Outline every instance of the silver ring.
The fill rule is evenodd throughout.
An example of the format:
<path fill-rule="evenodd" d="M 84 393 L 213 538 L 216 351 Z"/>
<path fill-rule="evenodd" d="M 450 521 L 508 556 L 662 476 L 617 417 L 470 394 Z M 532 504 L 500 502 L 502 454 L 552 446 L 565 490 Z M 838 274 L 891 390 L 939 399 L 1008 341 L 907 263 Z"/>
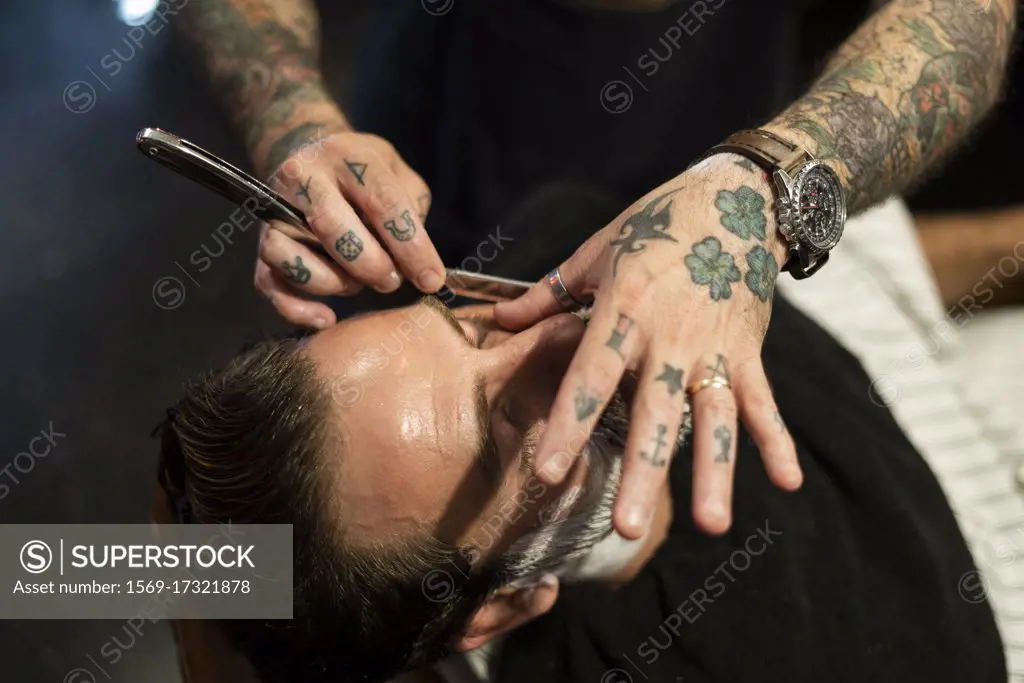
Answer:
<path fill-rule="evenodd" d="M 555 297 L 561 307 L 566 310 L 574 310 L 585 306 L 573 297 L 566 288 L 560 274 L 559 268 L 556 268 L 547 274 L 546 278 L 552 293 Z"/>

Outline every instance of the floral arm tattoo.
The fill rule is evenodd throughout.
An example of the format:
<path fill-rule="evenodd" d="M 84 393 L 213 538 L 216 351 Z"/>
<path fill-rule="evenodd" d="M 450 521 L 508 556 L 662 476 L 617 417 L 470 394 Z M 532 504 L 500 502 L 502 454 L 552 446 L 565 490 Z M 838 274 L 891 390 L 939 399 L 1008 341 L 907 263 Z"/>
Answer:
<path fill-rule="evenodd" d="M 179 24 L 184 37 L 201 53 L 216 92 L 243 133 L 254 162 L 261 173 L 268 174 L 298 148 L 321 135 L 347 129 L 347 123 L 325 90 L 318 64 L 320 48 L 319 18 L 312 0 L 205 0 L 191 3 L 182 11 Z"/>
<path fill-rule="evenodd" d="M 998 100 L 1014 32 L 1015 0 L 890 0 L 840 47 L 811 91 L 764 128 L 805 147 L 830 164 L 844 181 L 850 213 L 860 211 L 907 187 L 937 165 L 936 161 L 953 149 Z"/>

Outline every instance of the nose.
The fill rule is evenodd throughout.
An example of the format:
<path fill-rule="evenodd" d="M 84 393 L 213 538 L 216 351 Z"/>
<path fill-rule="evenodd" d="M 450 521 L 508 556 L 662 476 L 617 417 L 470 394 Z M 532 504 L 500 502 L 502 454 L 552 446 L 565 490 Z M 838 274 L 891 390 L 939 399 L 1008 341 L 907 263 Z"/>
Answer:
<path fill-rule="evenodd" d="M 581 319 L 571 314 L 557 314 L 519 333 L 493 332 L 488 336 L 488 352 L 491 356 L 492 379 L 501 384 L 513 383 L 522 387 L 529 386 L 531 395 L 549 388 L 552 398 L 573 357 L 585 330 L 585 325 Z"/>

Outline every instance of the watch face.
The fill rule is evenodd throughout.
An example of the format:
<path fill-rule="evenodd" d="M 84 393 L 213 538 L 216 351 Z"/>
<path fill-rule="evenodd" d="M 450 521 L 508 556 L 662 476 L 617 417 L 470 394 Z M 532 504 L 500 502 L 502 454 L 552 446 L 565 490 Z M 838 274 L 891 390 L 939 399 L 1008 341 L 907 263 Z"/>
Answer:
<path fill-rule="evenodd" d="M 811 162 L 800 170 L 794 182 L 793 203 L 795 211 L 795 225 L 801 236 L 800 241 L 805 242 L 816 251 L 826 251 L 834 247 L 841 237 L 846 217 L 845 199 L 839 178 L 831 168 L 819 162 Z"/>

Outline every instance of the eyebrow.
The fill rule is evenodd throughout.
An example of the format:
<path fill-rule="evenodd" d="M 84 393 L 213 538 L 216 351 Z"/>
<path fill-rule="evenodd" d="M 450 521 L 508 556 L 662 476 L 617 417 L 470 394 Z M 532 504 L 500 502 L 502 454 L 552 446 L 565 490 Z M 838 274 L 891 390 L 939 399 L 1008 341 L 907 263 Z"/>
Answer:
<path fill-rule="evenodd" d="M 490 425 L 490 407 L 486 394 L 486 385 L 482 377 L 477 377 L 474 382 L 474 398 L 477 427 L 478 441 L 475 459 L 475 465 L 480 471 L 492 494 L 498 491 L 502 482 L 500 455 Z M 467 344 L 476 348 L 452 311 L 437 296 L 429 295 L 421 298 L 420 303 L 439 314 L 459 335 Z"/>
<path fill-rule="evenodd" d="M 428 295 L 421 298 L 420 302 L 430 309 L 438 313 L 448 324 L 451 328 L 455 330 L 464 341 L 468 344 L 475 347 L 465 330 L 448 306 L 436 296 L 432 295 Z"/>

